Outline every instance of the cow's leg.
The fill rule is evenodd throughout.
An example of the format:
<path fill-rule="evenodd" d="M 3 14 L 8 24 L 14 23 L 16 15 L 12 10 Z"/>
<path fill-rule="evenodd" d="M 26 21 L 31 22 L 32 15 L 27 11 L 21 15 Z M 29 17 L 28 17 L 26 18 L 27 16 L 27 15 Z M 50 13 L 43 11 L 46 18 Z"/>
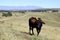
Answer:
<path fill-rule="evenodd" d="M 39 35 L 40 31 L 38 28 L 38 34 L 36 35 Z"/>
<path fill-rule="evenodd" d="M 29 27 L 29 33 L 31 36 L 31 27 Z"/>
<path fill-rule="evenodd" d="M 42 27 L 38 28 L 38 36 L 41 31 L 41 28 Z"/>
<path fill-rule="evenodd" d="M 39 29 L 37 29 L 37 37 L 39 34 Z"/>
<path fill-rule="evenodd" d="M 34 28 L 32 26 L 32 35 L 34 35 L 34 31 L 33 30 Z"/>
<path fill-rule="evenodd" d="M 39 34 L 40 30 L 37 28 L 36 27 L 37 33 L 37 37 Z"/>
<path fill-rule="evenodd" d="M 41 31 L 41 27 L 39 30 L 39 34 Z"/>
<path fill-rule="evenodd" d="M 37 32 L 37 36 L 38 34 L 38 28 L 36 28 Z"/>

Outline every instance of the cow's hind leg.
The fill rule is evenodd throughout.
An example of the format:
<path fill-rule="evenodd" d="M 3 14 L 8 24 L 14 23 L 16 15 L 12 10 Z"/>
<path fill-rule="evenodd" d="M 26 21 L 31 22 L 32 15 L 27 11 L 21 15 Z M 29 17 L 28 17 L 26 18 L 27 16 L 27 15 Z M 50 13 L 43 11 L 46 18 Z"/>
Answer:
<path fill-rule="evenodd" d="M 34 27 L 33 29 L 32 27 L 32 35 L 34 35 L 34 30 L 33 32 Z"/>
<path fill-rule="evenodd" d="M 31 36 L 31 30 L 32 30 L 30 26 L 29 28 L 29 33 Z"/>

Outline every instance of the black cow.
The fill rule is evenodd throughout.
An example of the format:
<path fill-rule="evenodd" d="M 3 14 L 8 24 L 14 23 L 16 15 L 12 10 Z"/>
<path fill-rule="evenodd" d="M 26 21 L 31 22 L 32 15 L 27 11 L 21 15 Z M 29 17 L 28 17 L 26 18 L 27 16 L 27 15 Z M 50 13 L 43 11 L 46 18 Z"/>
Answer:
<path fill-rule="evenodd" d="M 38 18 L 38 21 L 35 17 L 31 17 L 29 20 L 29 34 L 31 34 L 31 29 L 32 31 L 32 35 L 34 35 L 33 29 L 36 28 L 37 32 L 37 34 L 38 36 L 41 30 L 42 24 L 46 24 L 40 19 L 42 18 Z"/>

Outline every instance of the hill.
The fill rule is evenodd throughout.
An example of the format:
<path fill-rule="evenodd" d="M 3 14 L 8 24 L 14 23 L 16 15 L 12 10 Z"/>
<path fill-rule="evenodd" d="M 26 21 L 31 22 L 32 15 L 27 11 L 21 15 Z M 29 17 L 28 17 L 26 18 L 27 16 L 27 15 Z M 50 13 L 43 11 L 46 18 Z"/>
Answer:
<path fill-rule="evenodd" d="M 33 10 L 41 8 L 42 7 L 36 6 L 0 6 L 0 10 Z"/>

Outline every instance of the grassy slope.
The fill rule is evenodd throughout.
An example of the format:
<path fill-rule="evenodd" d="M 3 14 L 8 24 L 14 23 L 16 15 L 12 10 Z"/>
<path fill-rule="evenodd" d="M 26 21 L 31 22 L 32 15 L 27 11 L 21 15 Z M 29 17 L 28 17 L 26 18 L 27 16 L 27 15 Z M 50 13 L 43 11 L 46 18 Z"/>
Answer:
<path fill-rule="evenodd" d="M 60 26 L 60 21 L 59 16 L 60 18 L 60 13 L 41 13 L 35 12 L 37 13 L 32 12 L 34 13 L 30 12 L 32 13 L 28 12 L 25 14 L 20 14 L 16 13 L 18 14 L 13 14 L 13 16 L 11 17 L 6 17 L 8 18 L 2 17 L 0 19 L 1 20 L 5 21 L 3 22 L 5 23 L 0 22 L 0 40 L 60 40 L 60 28 L 59 30 Z M 36 30 L 34 28 L 35 35 L 34 36 L 30 36 L 28 33 L 28 19 L 32 16 L 39 17 L 43 18 L 41 19 L 47 24 L 43 25 L 40 35 L 37 37 L 36 34 Z M 5 20 L 6 21 L 3 20 L 4 18 Z"/>

